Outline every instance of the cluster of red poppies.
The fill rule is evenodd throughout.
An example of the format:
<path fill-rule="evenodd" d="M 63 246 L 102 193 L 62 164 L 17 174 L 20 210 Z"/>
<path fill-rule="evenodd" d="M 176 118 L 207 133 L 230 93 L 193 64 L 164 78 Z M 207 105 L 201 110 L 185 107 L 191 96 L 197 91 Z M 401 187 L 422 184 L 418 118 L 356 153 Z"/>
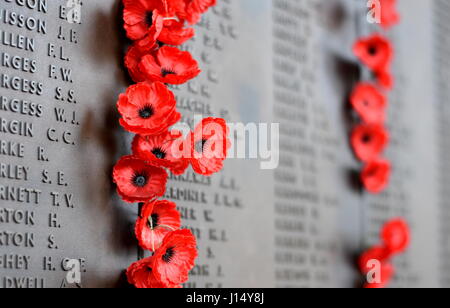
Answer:
<path fill-rule="evenodd" d="M 374 34 L 369 37 L 357 40 L 353 49 L 355 54 L 364 65 L 373 73 L 374 81 L 361 82 L 355 87 L 350 99 L 351 105 L 362 121 L 354 128 L 351 138 L 351 143 L 356 157 L 365 164 L 361 176 L 362 183 L 367 191 L 376 194 L 382 192 L 388 185 L 391 172 L 391 163 L 381 157 L 389 141 L 389 134 L 385 127 L 387 101 L 386 90 L 391 90 L 393 86 L 393 78 L 391 72 L 391 65 L 393 57 L 393 50 L 392 45 L 388 39 L 380 34 Z M 381 26 L 387 30 L 399 21 L 399 16 L 396 9 L 396 0 L 381 0 Z"/>
<path fill-rule="evenodd" d="M 177 85 L 185 83 L 197 76 L 200 72 L 197 62 L 189 52 L 180 50 L 174 46 L 181 45 L 194 36 L 194 30 L 191 26 L 199 21 L 203 13 L 216 4 L 216 0 L 123 0 L 125 29 L 128 37 L 134 42 L 125 56 L 125 64 L 135 84 L 130 86 L 125 93 L 120 95 L 117 105 L 121 117 L 120 124 L 128 131 L 136 134 L 132 144 L 132 155 L 122 157 L 114 168 L 113 177 L 116 184 L 118 193 L 124 201 L 131 203 L 140 203 L 142 208 L 136 223 L 135 232 L 141 247 L 153 253 L 151 257 L 139 261 L 131 265 L 127 271 L 127 275 L 129 282 L 139 288 L 175 288 L 187 281 L 189 272 L 193 268 L 197 254 L 196 239 L 190 230 L 185 229 L 181 230 L 181 216 L 173 202 L 157 200 L 165 194 L 168 177 L 166 169 L 176 175 L 182 175 L 190 165 L 196 173 L 209 176 L 221 170 L 230 144 L 228 127 L 224 119 L 212 118 L 205 119 L 185 137 L 180 131 L 169 129 L 181 120 L 181 114 L 177 111 L 175 95 L 168 89 L 167 84 Z"/>
<path fill-rule="evenodd" d="M 403 252 L 408 248 L 410 241 L 410 233 L 408 225 L 404 220 L 397 218 L 385 224 L 381 232 L 381 244 L 374 246 L 363 253 L 359 260 L 359 265 L 360 269 L 363 274 L 371 276 L 371 281 L 365 284 L 365 288 L 385 288 L 394 275 L 394 268 L 391 262 L 392 257 Z M 377 264 L 373 263 L 375 260 Z"/>

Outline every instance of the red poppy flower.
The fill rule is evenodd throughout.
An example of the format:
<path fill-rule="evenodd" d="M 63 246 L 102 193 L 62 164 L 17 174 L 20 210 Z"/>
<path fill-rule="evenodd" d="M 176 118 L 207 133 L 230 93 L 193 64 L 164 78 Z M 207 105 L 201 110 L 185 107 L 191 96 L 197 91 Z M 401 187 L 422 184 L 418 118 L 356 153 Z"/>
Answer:
<path fill-rule="evenodd" d="M 389 180 L 391 172 L 391 165 L 388 161 L 382 160 L 376 160 L 367 164 L 363 170 L 361 176 L 362 181 L 364 186 L 366 190 L 372 193 L 377 194 L 381 192 L 386 188 L 389 183 Z"/>
<path fill-rule="evenodd" d="M 147 258 L 133 263 L 126 271 L 128 282 L 138 288 L 144 289 L 145 288 L 164 288 L 165 286 L 159 281 L 155 277 L 152 270 L 151 265 L 151 258 Z"/>
<path fill-rule="evenodd" d="M 164 195 L 166 188 L 168 175 L 164 169 L 146 164 L 144 161 L 133 156 L 124 156 L 119 161 L 114 168 L 113 173 L 114 182 L 116 183 L 118 192 L 124 201 L 131 203 L 136 202 L 148 202 Z"/>
<path fill-rule="evenodd" d="M 176 209 L 176 204 L 168 201 L 154 201 L 144 205 L 140 216 L 137 220 L 135 230 L 139 243 L 142 248 L 150 251 L 154 251 L 160 247 L 163 240 L 166 235 L 171 232 L 179 229 L 181 225 L 180 213 Z"/>
<path fill-rule="evenodd" d="M 352 134 L 351 141 L 355 154 L 360 161 L 367 162 L 372 161 L 376 159 L 382 152 L 386 146 L 388 142 L 389 137 L 387 132 L 383 126 L 374 124 L 362 124 L 355 127 Z"/>
<path fill-rule="evenodd" d="M 366 83 L 359 83 L 355 88 L 351 96 L 350 100 L 352 105 L 354 109 L 365 123 L 374 124 L 384 124 L 385 118 L 385 110 L 387 103 L 387 99 L 377 88 L 370 84 Z"/>
<path fill-rule="evenodd" d="M 227 156 L 227 151 L 230 147 L 231 143 L 228 137 L 229 133 L 229 129 L 224 119 L 216 118 L 207 118 L 202 120 L 188 137 L 187 142 L 190 148 L 190 162 L 195 172 L 202 175 L 209 176 L 220 171 L 223 167 L 223 163 Z"/>
<path fill-rule="evenodd" d="M 361 256 L 358 261 L 360 270 L 363 274 L 367 274 L 368 272 L 372 270 L 372 266 L 370 262 L 372 260 L 376 260 L 382 263 L 386 262 L 389 258 L 389 252 L 386 247 L 382 246 L 376 246 L 369 249 L 361 255 Z"/>
<path fill-rule="evenodd" d="M 383 87 L 388 90 L 390 90 L 393 88 L 394 84 L 394 79 L 392 75 L 388 70 L 384 69 L 385 70 L 380 70 L 375 72 L 375 75 L 378 83 Z"/>
<path fill-rule="evenodd" d="M 408 224 L 402 218 L 397 218 L 386 223 L 381 232 L 381 236 L 385 245 L 391 254 L 397 254 L 401 253 L 405 251 L 409 245 L 410 241 L 410 232 Z"/>
<path fill-rule="evenodd" d="M 395 25 L 399 22 L 400 18 L 400 17 L 397 11 L 397 0 L 380 0 L 381 8 L 381 25 L 386 29 L 391 27 Z"/>
<path fill-rule="evenodd" d="M 123 16 L 125 24 L 124 26 L 128 37 L 133 40 L 140 40 L 145 38 L 148 39 L 151 44 L 154 44 L 163 27 L 163 16 L 159 14 L 159 13 L 155 6 L 156 1 L 150 0 L 124 0 L 124 14 Z"/>
<path fill-rule="evenodd" d="M 187 281 L 189 271 L 193 268 L 195 264 L 194 262 L 198 254 L 196 246 L 196 239 L 190 230 L 185 229 L 172 232 L 165 237 L 161 246 L 155 253 L 153 257 L 152 267 L 156 278 L 164 284 L 173 285 L 178 285 Z"/>
<path fill-rule="evenodd" d="M 379 276 L 379 282 L 367 282 L 364 286 L 364 288 L 371 289 L 378 288 L 386 288 L 389 283 L 392 279 L 395 273 L 394 267 L 389 263 L 386 262 L 381 264 Z"/>
<path fill-rule="evenodd" d="M 179 15 L 182 18 L 187 20 L 190 24 L 194 24 L 200 21 L 201 15 L 206 12 L 209 8 L 216 5 L 217 1 L 218 0 L 184 0 L 185 4 L 185 8 L 184 12 L 180 12 Z"/>
<path fill-rule="evenodd" d="M 187 41 L 194 37 L 196 31 L 192 28 L 188 28 L 184 27 L 184 23 L 185 22 L 171 19 L 164 20 L 164 26 L 157 40 L 165 44 L 171 45 L 175 45 L 175 46 L 184 44 Z"/>
<path fill-rule="evenodd" d="M 133 141 L 132 148 L 135 155 L 140 157 L 150 164 L 167 168 L 175 175 L 180 175 L 185 172 L 189 165 L 189 161 L 182 157 L 184 143 L 182 133 L 178 131 L 168 131 L 159 135 L 146 136 L 136 135 Z"/>
<path fill-rule="evenodd" d="M 140 64 L 140 68 L 148 80 L 153 81 L 157 81 L 170 84 L 182 84 L 196 77 L 200 72 L 197 61 L 193 59 L 190 53 L 186 51 L 181 51 L 174 47 L 164 46 L 158 50 L 155 55 L 148 55 L 144 56 Z"/>
<path fill-rule="evenodd" d="M 363 39 L 358 40 L 354 46 L 353 50 L 355 54 L 365 65 L 371 69 L 376 72 L 380 72 L 387 71 L 390 65 L 392 59 L 393 53 L 393 49 L 391 43 L 385 38 L 378 34 L 373 35 L 373 36 Z"/>
<path fill-rule="evenodd" d="M 144 55 L 148 54 L 149 53 L 142 49 L 137 46 L 139 45 L 133 44 L 128 50 L 125 57 L 125 64 L 132 79 L 135 83 L 144 82 L 145 78 L 144 74 L 140 71 L 139 64 L 141 60 Z"/>
<path fill-rule="evenodd" d="M 126 273 L 128 282 L 133 285 L 137 288 L 179 288 L 179 285 L 167 285 L 156 279 L 151 266 L 152 262 L 152 257 L 150 257 L 145 259 L 138 261 L 134 263 L 128 268 Z"/>
<path fill-rule="evenodd" d="M 147 135 L 160 134 L 166 132 L 170 126 L 174 125 L 180 120 L 181 114 L 176 109 L 176 102 L 174 94 L 162 83 L 157 82 L 153 83 L 141 83 L 131 86 L 127 89 L 126 94 L 121 94 L 117 105 L 119 111 L 122 116 L 120 120 L 121 125 L 128 131 L 138 134 Z"/>

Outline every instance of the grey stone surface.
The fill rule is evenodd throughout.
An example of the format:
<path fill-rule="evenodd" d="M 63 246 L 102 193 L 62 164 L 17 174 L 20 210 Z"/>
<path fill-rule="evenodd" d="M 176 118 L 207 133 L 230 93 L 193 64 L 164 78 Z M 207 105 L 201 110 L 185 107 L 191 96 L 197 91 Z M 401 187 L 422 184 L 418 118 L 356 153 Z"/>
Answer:
<path fill-rule="evenodd" d="M 197 177 L 190 169 L 184 177 L 171 177 L 166 197 L 176 202 L 183 215 L 184 226 L 191 228 L 198 237 L 200 256 L 186 287 L 357 287 L 361 279 L 355 266 L 356 256 L 369 246 L 376 243 L 381 226 L 390 217 L 405 216 L 411 224 L 413 241 L 409 252 L 395 260 L 397 273 L 392 287 L 449 286 L 448 195 L 448 85 L 448 1 L 400 0 L 402 23 L 388 34 L 395 44 L 395 89 L 390 95 L 388 126 L 392 137 L 386 156 L 395 166 L 389 190 L 377 197 L 363 193 L 355 176 L 362 167 L 354 158 L 348 143 L 351 120 L 347 97 L 356 80 L 370 77 L 351 54 L 354 40 L 377 29 L 366 22 L 364 1 L 343 0 L 219 0 L 218 6 L 210 11 L 196 28 L 197 36 L 184 47 L 198 59 L 203 72 L 196 80 L 179 87 L 173 87 L 184 122 L 193 125 L 196 114 L 225 117 L 230 123 L 280 123 L 280 166 L 275 170 L 261 170 L 259 159 L 229 159 L 223 172 L 210 178 Z M 122 64 L 127 42 L 120 22 L 121 6 L 118 0 L 84 0 L 81 12 L 81 24 L 69 24 L 63 14 L 66 0 L 30 1 L 0 1 L 0 287 L 77 287 L 66 283 L 66 259 L 82 260 L 81 287 L 126 287 L 123 272 L 140 255 L 133 232 L 138 206 L 121 203 L 111 182 L 111 168 L 119 157 L 129 153 L 132 136 L 119 127 L 115 105 L 117 97 L 130 83 Z M 11 15 L 23 15 L 26 25 L 14 22 Z M 236 135 L 236 141 L 246 136 Z"/>

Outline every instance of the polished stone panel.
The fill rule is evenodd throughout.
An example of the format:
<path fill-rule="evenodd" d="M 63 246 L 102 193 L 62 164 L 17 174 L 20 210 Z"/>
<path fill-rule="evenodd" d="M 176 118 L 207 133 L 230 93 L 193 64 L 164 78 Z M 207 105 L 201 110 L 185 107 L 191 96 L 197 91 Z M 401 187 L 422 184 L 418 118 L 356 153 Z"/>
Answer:
<path fill-rule="evenodd" d="M 448 286 L 450 282 L 448 212 L 448 145 L 449 98 L 448 83 L 450 64 L 448 60 L 448 5 L 446 1 L 400 0 L 402 23 L 388 34 L 395 46 L 395 90 L 391 92 L 388 119 L 391 141 L 385 156 L 395 165 L 390 188 L 378 197 L 362 192 L 358 179 L 361 167 L 352 154 L 348 138 L 354 118 L 348 106 L 348 95 L 357 81 L 372 77 L 353 56 L 351 46 L 357 38 L 375 31 L 376 27 L 367 23 L 365 1 L 343 0 L 218 0 L 218 5 L 207 13 L 196 27 L 197 36 L 182 48 L 192 52 L 203 72 L 198 78 L 184 85 L 173 87 L 184 122 L 192 127 L 199 116 L 221 116 L 231 124 L 256 125 L 260 135 L 274 124 L 279 124 L 279 151 L 265 157 L 228 160 L 222 173 L 207 178 L 196 175 L 190 169 L 184 176 L 171 176 L 165 198 L 177 203 L 183 217 L 183 226 L 192 229 L 199 242 L 199 258 L 186 287 L 360 287 L 361 278 L 355 265 L 356 258 L 365 248 L 377 242 L 379 229 L 386 220 L 401 215 L 411 223 L 413 241 L 409 251 L 394 261 L 397 273 L 392 286 Z M 119 126 L 115 104 L 118 96 L 131 82 L 123 66 L 123 57 L 128 43 L 121 25 L 121 5 L 119 0 L 83 1 L 79 15 L 73 16 L 66 0 L 0 1 L 0 288 L 21 287 L 125 287 L 124 269 L 146 253 L 139 251 L 133 229 L 139 206 L 122 203 L 111 182 L 111 169 L 120 156 L 129 154 L 132 136 Z M 235 144 L 243 143 L 249 137 L 238 130 L 232 137 Z M 279 163 L 276 169 L 263 170 L 261 163 L 272 160 Z M 73 283 L 72 268 L 81 270 L 81 284 Z"/>

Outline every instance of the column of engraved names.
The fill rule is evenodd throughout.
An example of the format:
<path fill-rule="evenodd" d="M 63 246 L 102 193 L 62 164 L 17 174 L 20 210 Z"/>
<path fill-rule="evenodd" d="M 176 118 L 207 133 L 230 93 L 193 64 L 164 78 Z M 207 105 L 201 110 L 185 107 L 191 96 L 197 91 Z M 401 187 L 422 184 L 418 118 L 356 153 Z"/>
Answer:
<path fill-rule="evenodd" d="M 44 287 L 46 282 L 43 277 L 30 274 L 39 262 L 33 252 L 39 244 L 36 227 L 39 223 L 38 216 L 38 209 L 42 202 L 42 190 L 36 183 L 32 160 L 36 160 L 36 152 L 37 148 L 33 141 L 37 134 L 36 124 L 44 114 L 44 107 L 41 101 L 44 89 L 44 84 L 38 73 L 41 68 L 38 58 L 39 40 L 46 36 L 48 30 L 46 18 L 48 11 L 48 6 L 46 2 L 39 2 L 34 6 L 12 1 L 2 1 L 0 8 L 0 50 L 1 56 L 0 91 L 0 156 L 0 245 L 1 249 L 0 258 L 0 287 L 4 288 L 15 287 Z"/>
<path fill-rule="evenodd" d="M 273 15 L 274 27 L 274 106 L 275 121 L 280 123 L 280 167 L 275 172 L 275 244 L 276 280 L 278 287 L 325 286 L 330 280 L 328 267 L 330 251 L 334 249 L 332 242 L 323 240 L 323 235 L 320 227 L 323 223 L 321 207 L 325 205 L 336 207 L 336 196 L 326 190 L 326 186 L 320 183 L 321 165 L 335 162 L 333 152 L 336 142 L 331 133 L 325 110 L 319 103 L 315 90 L 317 62 L 318 58 L 314 56 L 317 51 L 314 41 L 314 30 L 316 26 L 315 1 L 296 2 L 281 0 L 274 0 L 274 11 Z"/>
<path fill-rule="evenodd" d="M 171 176 L 166 198 L 177 202 L 178 207 L 182 214 L 182 220 L 186 227 L 191 229 L 197 238 L 199 247 L 199 256 L 197 264 L 191 273 L 191 280 L 184 287 L 223 287 L 226 274 L 220 262 L 220 258 L 226 258 L 223 254 L 224 247 L 231 242 L 227 232 L 227 222 L 220 219 L 222 211 L 238 211 L 243 206 L 238 194 L 238 184 L 236 178 L 225 170 L 211 177 L 204 177 L 196 174 L 189 168 L 184 176 Z M 191 128 L 195 126 L 195 116 L 207 117 L 212 116 L 224 117 L 227 121 L 232 120 L 225 104 L 219 106 L 220 96 L 214 95 L 221 82 L 220 74 L 215 66 L 220 64 L 220 56 L 232 42 L 235 37 L 235 31 L 232 18 L 232 5 L 230 1 L 223 0 L 207 14 L 203 16 L 202 20 L 196 28 L 196 37 L 181 48 L 191 52 L 198 61 L 203 73 L 200 76 L 186 85 L 172 88 L 177 96 L 178 108 L 183 114 L 183 122 L 188 123 Z M 216 251 L 220 249 L 221 253 Z"/>
<path fill-rule="evenodd" d="M 2 28 L 1 32 L 2 54 L 1 65 L 4 69 L 1 78 L 1 155 L 6 157 L 4 164 L 2 158 L 0 193 L 2 204 L 0 211 L 1 231 L 0 245 L 5 248 L 6 254 L 1 255 L 0 268 L 2 275 L 0 283 L 2 287 L 48 287 L 49 281 L 46 271 L 56 271 L 57 267 L 50 255 L 52 250 L 58 249 L 53 230 L 61 228 L 56 215 L 48 205 L 57 203 L 56 199 L 59 194 L 54 188 L 67 186 L 63 171 L 50 168 L 52 157 L 49 144 L 61 140 L 55 136 L 59 132 L 54 128 L 49 128 L 47 124 L 53 110 L 51 105 L 52 97 L 47 94 L 52 92 L 47 76 L 51 77 L 53 64 L 46 64 L 67 60 L 63 55 L 64 51 L 62 47 L 56 52 L 52 42 L 57 40 L 56 29 L 51 29 L 49 25 L 53 17 L 64 19 L 64 7 L 44 0 L 36 1 L 5 1 L 0 8 Z M 73 196 L 66 194 L 66 203 L 73 207 Z M 45 56 L 51 57 L 52 61 L 46 61 Z M 60 138 L 66 141 L 70 138 Z M 7 228 L 15 231 L 3 230 Z"/>
<path fill-rule="evenodd" d="M 49 231 L 46 239 L 48 252 L 43 261 L 43 270 L 55 272 L 54 277 L 59 277 L 52 281 L 62 287 L 66 286 L 65 273 L 69 269 L 66 263 L 70 258 L 77 258 L 80 263 L 82 273 L 86 271 L 86 259 L 81 256 L 66 256 L 63 251 L 72 245 L 66 241 L 68 231 L 76 229 L 76 225 L 65 225 L 62 221 L 67 222 L 69 216 L 73 219 L 78 203 L 72 186 L 76 176 L 71 174 L 67 168 L 71 168 L 71 158 L 77 155 L 78 136 L 80 123 L 78 119 L 78 110 L 80 103 L 77 99 L 75 88 L 76 80 L 75 66 L 71 62 L 77 55 L 77 46 L 80 40 L 78 29 L 80 25 L 77 21 L 76 14 L 81 14 L 81 7 L 77 7 L 77 1 L 59 0 L 55 8 L 56 27 L 52 29 L 50 40 L 46 43 L 46 56 L 49 63 L 47 69 L 49 111 L 47 115 L 50 125 L 46 129 L 46 142 L 39 150 L 40 159 L 43 163 L 43 169 L 41 174 L 42 182 L 49 193 L 50 198 L 47 204 L 50 211 L 47 220 Z"/>

